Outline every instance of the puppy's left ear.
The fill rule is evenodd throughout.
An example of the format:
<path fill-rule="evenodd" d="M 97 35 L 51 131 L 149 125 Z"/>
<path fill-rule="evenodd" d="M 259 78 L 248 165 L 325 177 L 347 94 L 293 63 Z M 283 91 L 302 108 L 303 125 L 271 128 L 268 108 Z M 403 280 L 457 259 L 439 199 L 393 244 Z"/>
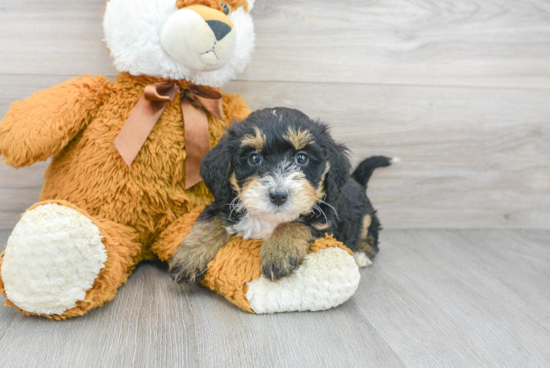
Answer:
<path fill-rule="evenodd" d="M 351 163 L 347 154 L 348 148 L 344 145 L 337 145 L 331 138 L 330 141 L 326 146 L 330 168 L 326 175 L 324 185 L 326 193 L 325 201 L 330 204 L 335 202 L 339 196 L 342 188 L 350 177 Z"/>
<path fill-rule="evenodd" d="M 231 151 L 232 141 L 230 133 L 226 133 L 215 147 L 210 150 L 203 158 L 201 165 L 201 175 L 206 185 L 215 197 L 216 201 L 224 203 L 228 201 L 231 201 L 232 191 L 229 181 L 231 173 L 231 160 L 234 153 Z"/>

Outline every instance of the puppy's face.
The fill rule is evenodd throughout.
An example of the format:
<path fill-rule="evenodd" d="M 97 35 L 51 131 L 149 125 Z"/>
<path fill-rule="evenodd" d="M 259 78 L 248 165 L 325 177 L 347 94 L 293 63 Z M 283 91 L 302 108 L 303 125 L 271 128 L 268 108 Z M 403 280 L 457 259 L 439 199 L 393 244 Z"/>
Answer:
<path fill-rule="evenodd" d="M 313 211 L 316 203 L 325 196 L 324 180 L 330 166 L 320 146 L 316 141 L 313 132 L 302 126 L 295 126 L 282 122 L 265 131 L 257 126 L 253 126 L 253 131 L 240 137 L 240 146 L 233 160 L 234 171 L 230 177 L 230 183 L 238 194 L 239 201 L 237 211 L 244 211 L 253 216 L 271 222 L 288 222 Z M 272 110 L 272 114 L 277 114 L 276 110 Z"/>
<path fill-rule="evenodd" d="M 285 108 L 263 109 L 254 113 L 244 122 L 234 124 L 216 147 L 209 152 L 204 159 L 201 172 L 206 183 L 221 206 L 227 205 L 230 215 L 234 217 L 244 213 L 264 221 L 281 223 L 295 220 L 302 215 L 311 216 L 321 212 L 317 210 L 320 203 L 334 201 L 349 176 L 349 161 L 343 152 L 345 148 L 335 144 L 327 131 L 327 127 L 313 121 L 299 111 Z"/>

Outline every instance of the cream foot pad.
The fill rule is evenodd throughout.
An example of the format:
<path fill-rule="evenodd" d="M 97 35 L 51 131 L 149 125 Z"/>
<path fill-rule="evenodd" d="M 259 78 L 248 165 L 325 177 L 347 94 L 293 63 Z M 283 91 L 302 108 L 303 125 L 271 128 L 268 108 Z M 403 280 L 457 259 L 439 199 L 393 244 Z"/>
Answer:
<path fill-rule="evenodd" d="M 360 276 L 359 269 L 353 256 L 343 249 L 336 247 L 323 248 L 319 253 L 314 252 L 307 255 L 302 266 L 298 268 L 296 272 L 278 282 L 271 282 L 262 275 L 256 280 L 249 282 L 246 296 L 250 303 L 251 308 L 256 314 L 296 311 L 316 311 L 328 309 L 342 304 L 354 294 L 360 282 Z"/>
<path fill-rule="evenodd" d="M 76 306 L 76 302 L 85 299 L 86 293 L 91 287 L 107 259 L 107 255 L 99 230 L 90 219 L 77 211 L 57 204 L 45 204 L 26 212 L 15 228 L 8 241 L 1 271 L 7 297 L 16 306 L 28 312 L 47 315 L 60 314 Z"/>

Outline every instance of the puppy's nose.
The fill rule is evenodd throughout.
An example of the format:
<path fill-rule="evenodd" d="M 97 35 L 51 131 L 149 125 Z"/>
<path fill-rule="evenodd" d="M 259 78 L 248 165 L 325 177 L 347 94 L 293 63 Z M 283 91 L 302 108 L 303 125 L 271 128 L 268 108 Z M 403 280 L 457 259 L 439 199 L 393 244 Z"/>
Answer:
<path fill-rule="evenodd" d="M 288 197 L 288 195 L 286 192 L 280 191 L 270 192 L 270 198 L 271 202 L 278 206 L 279 206 L 285 203 Z"/>
<path fill-rule="evenodd" d="M 217 41 L 219 41 L 225 37 L 231 30 L 231 27 L 225 23 L 220 21 L 214 20 L 207 20 L 206 22 L 212 30 L 214 33 Z"/>

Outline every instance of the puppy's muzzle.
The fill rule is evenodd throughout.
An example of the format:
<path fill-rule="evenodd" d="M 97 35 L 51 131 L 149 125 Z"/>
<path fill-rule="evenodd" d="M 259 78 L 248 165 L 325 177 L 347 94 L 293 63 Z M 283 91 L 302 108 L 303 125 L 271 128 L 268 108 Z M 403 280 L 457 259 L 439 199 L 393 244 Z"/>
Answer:
<path fill-rule="evenodd" d="M 296 219 L 302 214 L 311 212 L 313 207 L 319 198 L 316 191 L 311 184 L 306 178 L 304 173 L 296 167 L 284 161 L 275 169 L 267 173 L 260 173 L 261 176 L 256 177 L 245 184 L 239 196 L 240 202 L 240 209 L 245 210 L 252 216 L 257 216 L 266 221 L 290 222 Z"/>

